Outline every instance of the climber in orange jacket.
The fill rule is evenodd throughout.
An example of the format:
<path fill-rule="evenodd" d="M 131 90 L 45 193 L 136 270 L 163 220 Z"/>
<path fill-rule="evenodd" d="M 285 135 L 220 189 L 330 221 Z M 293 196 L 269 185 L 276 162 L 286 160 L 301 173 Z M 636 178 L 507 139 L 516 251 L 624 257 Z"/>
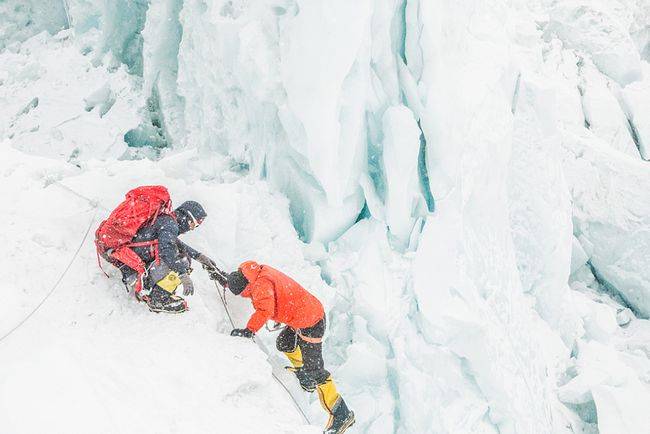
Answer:
<path fill-rule="evenodd" d="M 324 367 L 322 352 L 322 340 L 326 326 L 326 321 L 323 307 L 319 300 L 291 278 L 274 268 L 250 260 L 241 264 L 237 271 L 229 274 L 221 283 L 226 285 L 233 294 L 251 299 L 255 310 L 245 329 L 233 329 L 230 335 L 251 338 L 269 319 L 286 325 L 275 342 L 278 350 L 284 352 L 292 365 L 289 369 L 295 373 L 302 387 L 309 392 L 317 390 L 321 404 L 330 416 L 324 434 L 341 434 L 354 423 L 355 418 L 338 392 L 330 374 Z"/>

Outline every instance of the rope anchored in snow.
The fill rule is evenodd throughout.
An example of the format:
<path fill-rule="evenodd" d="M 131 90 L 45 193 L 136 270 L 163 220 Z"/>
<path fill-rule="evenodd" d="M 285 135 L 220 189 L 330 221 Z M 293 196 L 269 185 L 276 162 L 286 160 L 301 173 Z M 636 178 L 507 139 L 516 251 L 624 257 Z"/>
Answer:
<path fill-rule="evenodd" d="M 97 210 L 96 205 L 94 208 L 94 212 L 86 230 L 75 252 L 63 272 L 47 294 L 45 296 L 38 304 L 25 318 L 0 338 L 0 343 L 9 336 L 31 318 L 43 305 L 55 291 L 70 269 L 81 250 L 88 236 L 95 221 Z"/>
<path fill-rule="evenodd" d="M 225 312 L 227 316 L 232 328 L 236 328 L 234 324 L 234 322 L 227 306 L 226 295 L 226 289 L 227 288 L 223 287 L 223 292 L 220 290 L 219 285 L 216 281 L 212 281 L 214 282 L 217 289 L 217 292 L 224 307 Z"/>
<path fill-rule="evenodd" d="M 300 406 L 288 387 L 284 384 L 278 376 L 272 371 L 272 376 L 276 381 L 287 393 L 291 399 L 294 405 L 303 418 L 305 422 L 309 425 L 311 425 L 311 422 L 307 415 L 304 411 Z M 265 354 L 269 355 L 268 351 L 262 342 L 258 341 L 253 337 L 252 339 Z"/>
<path fill-rule="evenodd" d="M 110 210 L 105 207 L 98 201 L 94 199 L 91 199 L 81 194 L 62 183 L 54 179 L 51 183 L 82 199 L 89 203 L 93 208 L 101 208 L 102 210 L 110 212 Z"/>
<path fill-rule="evenodd" d="M 311 422 L 305 412 L 301 407 L 289 389 L 273 371 L 272 376 L 280 386 L 284 389 L 291 399 L 295 407 L 298 411 L 304 420 L 307 424 L 311 425 Z M 227 316 L 232 328 L 236 328 L 233 320 L 228 308 L 226 298 L 226 288 L 224 287 L 222 292 L 219 285 L 217 281 L 213 280 Z M 269 352 L 261 342 L 257 340 L 253 337 L 252 339 L 263 352 L 268 356 Z"/>

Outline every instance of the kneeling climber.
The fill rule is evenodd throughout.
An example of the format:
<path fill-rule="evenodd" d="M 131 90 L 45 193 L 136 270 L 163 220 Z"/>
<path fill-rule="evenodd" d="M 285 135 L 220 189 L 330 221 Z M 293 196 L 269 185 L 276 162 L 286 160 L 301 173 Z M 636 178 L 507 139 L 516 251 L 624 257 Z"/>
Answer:
<path fill-rule="evenodd" d="M 338 392 L 330 373 L 325 369 L 322 354 L 322 340 L 326 326 L 325 313 L 322 305 L 317 298 L 292 279 L 274 268 L 250 260 L 241 264 L 237 271 L 227 275 L 225 279 L 217 274 L 211 273 L 211 277 L 216 278 L 234 294 L 251 299 L 255 310 L 245 329 L 233 329 L 230 335 L 251 338 L 269 319 L 286 325 L 276 340 L 277 350 L 284 352 L 292 365 L 289 369 L 295 373 L 303 389 L 309 392 L 317 391 L 321 405 L 330 415 L 324 434 L 341 434 L 355 422 L 354 415 Z"/>
<path fill-rule="evenodd" d="M 161 186 L 142 186 L 127 192 L 126 198 L 97 229 L 95 241 L 99 255 L 118 268 L 122 273 L 122 278 L 127 290 L 134 289 L 137 300 L 146 302 L 150 310 L 155 312 L 180 313 L 187 310 L 187 302 L 175 293 L 178 286 L 183 285 L 183 293 L 185 296 L 194 294 L 193 282 L 190 277 L 192 259 L 198 260 L 208 270 L 214 269 L 216 265 L 211 259 L 180 241 L 178 235 L 194 229 L 200 225 L 207 215 L 202 206 L 194 201 L 187 201 L 173 211 L 170 197 L 166 188 Z"/>

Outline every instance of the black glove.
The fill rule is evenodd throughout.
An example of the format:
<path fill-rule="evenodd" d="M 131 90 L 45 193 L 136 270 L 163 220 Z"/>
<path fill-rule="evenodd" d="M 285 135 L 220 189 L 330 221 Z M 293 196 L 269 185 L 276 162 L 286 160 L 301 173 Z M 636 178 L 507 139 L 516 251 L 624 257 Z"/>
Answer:
<path fill-rule="evenodd" d="M 203 265 L 204 269 L 209 270 L 215 270 L 217 267 L 215 262 L 204 254 L 200 254 L 196 259 L 197 261 Z"/>
<path fill-rule="evenodd" d="M 213 270 L 209 271 L 210 280 L 216 280 L 222 287 L 227 288 L 228 285 L 227 278 L 217 270 Z"/>
<path fill-rule="evenodd" d="M 188 256 L 184 256 L 179 259 L 180 263 L 185 266 L 187 270 L 186 273 L 189 274 L 193 271 L 191 267 L 192 263 L 191 262 L 191 258 Z"/>
<path fill-rule="evenodd" d="M 194 290 L 193 283 L 189 275 L 190 274 L 182 274 L 180 277 L 181 282 L 183 286 L 183 295 L 188 296 L 188 295 L 192 295 L 194 294 Z"/>
<path fill-rule="evenodd" d="M 247 328 L 243 329 L 233 329 L 231 332 L 231 336 L 250 338 L 254 336 L 253 332 Z"/>

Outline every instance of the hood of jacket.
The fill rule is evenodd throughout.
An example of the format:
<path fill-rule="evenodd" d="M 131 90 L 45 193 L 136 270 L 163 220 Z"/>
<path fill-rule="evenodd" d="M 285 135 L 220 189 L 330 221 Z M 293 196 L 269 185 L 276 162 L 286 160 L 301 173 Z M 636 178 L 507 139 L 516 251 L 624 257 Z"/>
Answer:
<path fill-rule="evenodd" d="M 201 221 L 207 217 L 207 214 L 203 207 L 196 201 L 186 201 L 179 206 L 175 211 L 179 228 L 179 233 L 183 234 L 190 230 L 190 223 L 192 220 Z"/>
<path fill-rule="evenodd" d="M 262 267 L 261 265 L 254 261 L 246 261 L 240 265 L 239 269 L 242 273 L 249 283 L 241 294 L 241 295 L 245 297 L 249 296 L 252 285 L 257 279 L 261 271 Z"/>

